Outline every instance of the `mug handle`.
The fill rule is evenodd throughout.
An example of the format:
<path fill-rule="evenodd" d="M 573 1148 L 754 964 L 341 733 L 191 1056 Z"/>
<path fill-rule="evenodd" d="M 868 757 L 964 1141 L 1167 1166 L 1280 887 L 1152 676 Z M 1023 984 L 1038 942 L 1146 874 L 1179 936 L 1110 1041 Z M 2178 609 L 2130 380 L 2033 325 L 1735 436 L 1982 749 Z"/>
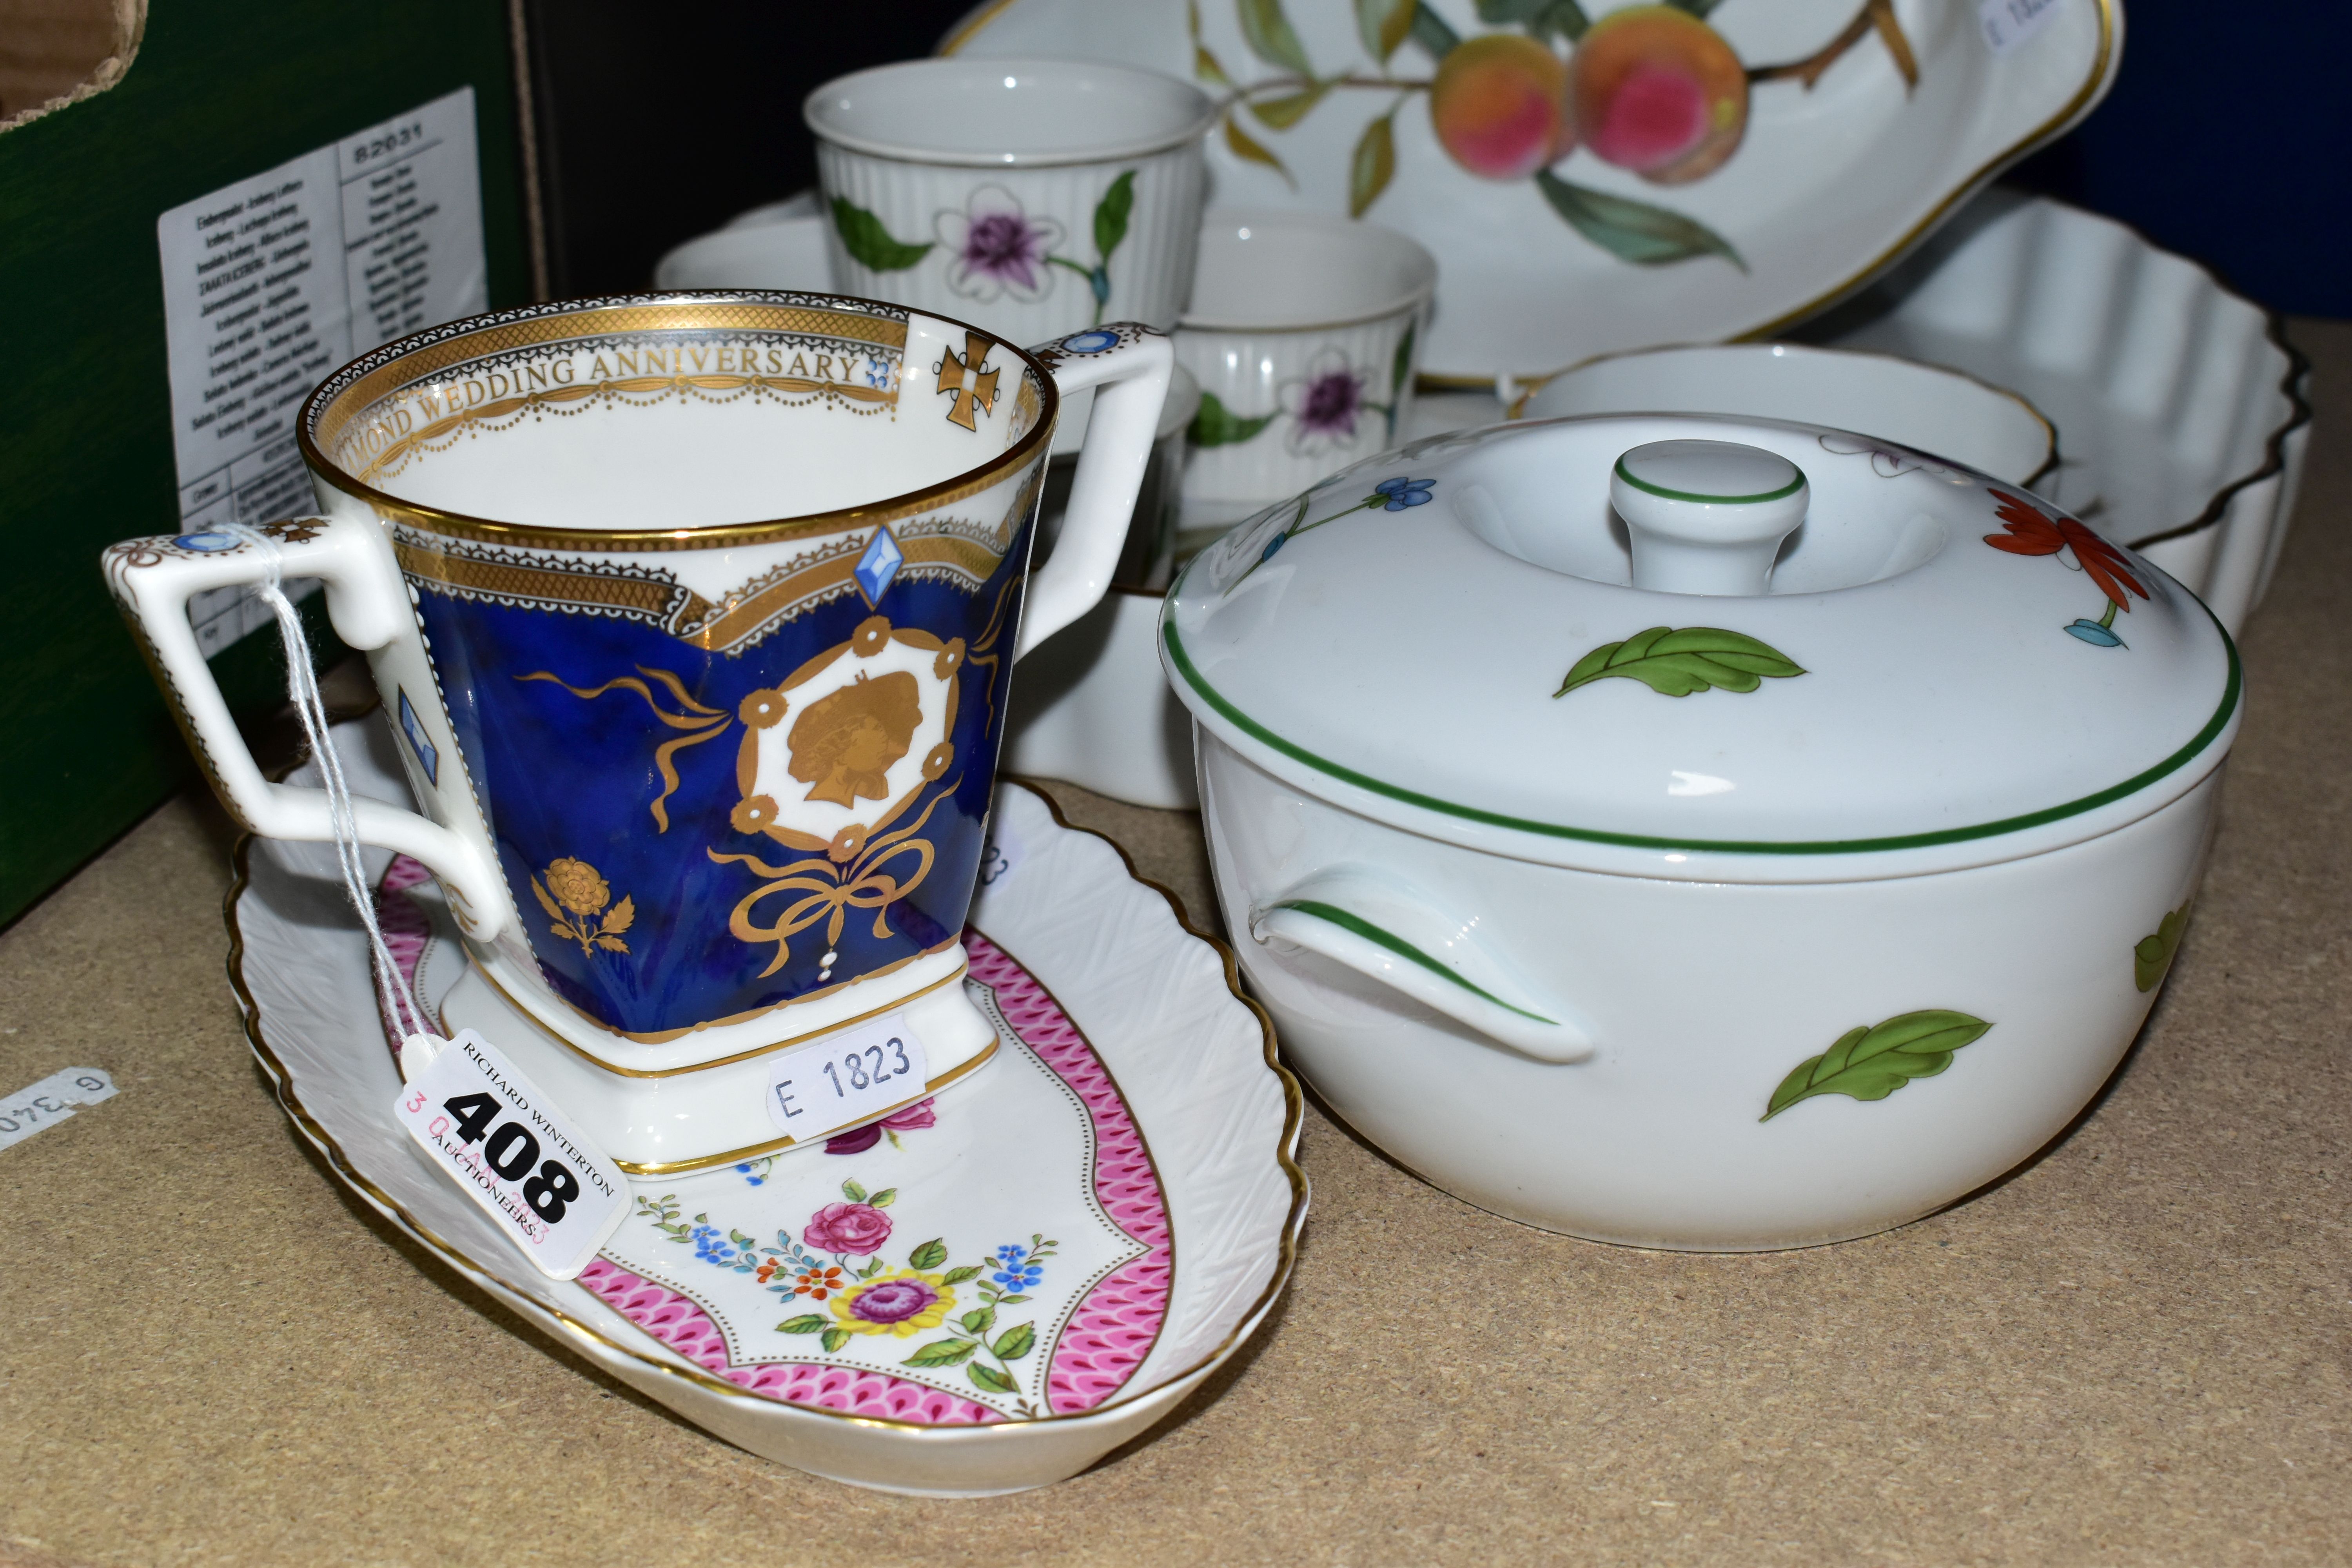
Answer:
<path fill-rule="evenodd" d="M 1050 561 L 1033 575 L 1013 658 L 1017 659 L 1093 608 L 1107 593 L 1128 533 L 1131 515 L 1150 460 L 1172 367 L 1172 343 L 1165 334 L 1139 323 L 1119 322 L 1079 331 L 1027 351 L 1048 370 L 1062 398 L 1087 387 L 1097 387 L 1061 532 Z"/>
<path fill-rule="evenodd" d="M 1456 919 L 1418 892 L 1368 867 L 1339 866 L 1315 873 L 1252 910 L 1248 922 L 1249 932 L 1261 945 L 1278 941 L 1319 953 L 1454 1019 L 1517 1053 L 1550 1063 L 1577 1063 L 1590 1058 L 1596 1047 L 1588 1032 L 1570 1020 L 1568 1010 L 1537 994 L 1473 939 L 1474 923 Z"/>
<path fill-rule="evenodd" d="M 102 554 L 104 574 L 194 753 L 226 810 L 245 830 L 270 838 L 332 842 L 335 833 L 325 790 L 272 783 L 265 777 L 237 729 L 196 639 L 186 608 L 193 595 L 210 590 L 259 584 L 269 578 L 269 563 L 249 541 L 230 533 L 200 531 L 131 540 L 110 546 Z M 418 635 L 406 588 L 383 531 L 364 521 L 311 517 L 267 526 L 278 549 L 280 576 L 323 579 L 331 625 L 347 646 L 367 654 Z M 495 939 L 507 922 L 509 903 L 502 879 L 480 850 L 457 833 L 415 812 L 369 799 L 352 800 L 360 841 L 411 856 L 442 879 L 467 935 L 486 942 Z"/>

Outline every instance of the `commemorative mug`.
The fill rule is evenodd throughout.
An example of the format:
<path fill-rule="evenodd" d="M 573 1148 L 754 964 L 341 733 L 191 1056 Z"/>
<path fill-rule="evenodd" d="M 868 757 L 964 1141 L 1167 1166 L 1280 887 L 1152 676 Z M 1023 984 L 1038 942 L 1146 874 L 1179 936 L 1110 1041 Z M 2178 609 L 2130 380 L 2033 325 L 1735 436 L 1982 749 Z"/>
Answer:
<path fill-rule="evenodd" d="M 697 1169 L 806 1142 L 887 1114 L 970 1073 L 993 1052 L 997 1032 L 963 990 L 961 933 L 978 868 L 1013 659 L 1099 600 L 1118 557 L 1171 370 L 1170 341 L 1133 322 L 1091 328 L 1026 352 L 969 325 L 857 298 L 732 291 L 566 301 L 464 320 L 383 346 L 325 380 L 297 419 L 320 515 L 264 527 L 285 576 L 321 578 L 337 634 L 367 657 L 420 811 L 355 802 L 361 840 L 414 857 L 439 879 L 471 963 L 440 1008 L 444 1033 L 478 1026 L 632 1174 Z M 105 552 L 104 570 L 223 803 L 248 831 L 291 841 L 333 837 L 324 793 L 268 782 L 240 739 L 189 627 L 190 595 L 264 580 L 269 553 L 247 534 L 208 531 L 128 541 Z M 877 1029 L 919 1050 L 888 1096 L 872 1084 L 835 1108 L 776 1106 L 771 1075 L 794 1047 Z M 1032 576 L 1029 549 L 1061 399 L 1080 387 L 1099 390 L 1058 548 Z"/>
<path fill-rule="evenodd" d="M 1202 144 L 1218 107 L 1192 84 L 1154 73 L 1089 61 L 935 59 L 897 63 L 848 75 L 820 87 L 806 100 L 803 117 L 815 137 L 835 287 L 962 317 L 1022 342 L 1039 341 L 1116 318 L 1171 329 L 1191 291 L 1207 174 Z"/>

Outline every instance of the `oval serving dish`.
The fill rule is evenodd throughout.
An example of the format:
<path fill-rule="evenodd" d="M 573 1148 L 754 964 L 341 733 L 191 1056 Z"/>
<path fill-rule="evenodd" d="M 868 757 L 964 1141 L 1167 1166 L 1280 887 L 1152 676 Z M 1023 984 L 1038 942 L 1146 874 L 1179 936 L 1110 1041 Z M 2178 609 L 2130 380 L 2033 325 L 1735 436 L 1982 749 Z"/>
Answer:
<path fill-rule="evenodd" d="M 718 1436 L 765 1458 L 852 1485 L 936 1497 L 1029 1489 L 1074 1475 L 1168 1415 L 1265 1321 L 1288 1277 L 1307 1193 L 1295 1157 L 1302 1109 L 1261 1014 L 1234 991 L 1230 956 L 1184 925 L 1171 898 L 1136 878 L 1115 844 L 1062 823 L 1046 797 L 1013 784 L 1000 789 L 973 922 L 975 1000 L 996 1015 L 1014 1048 L 973 1090 L 810 1149 L 693 1176 L 632 1183 L 632 1215 L 577 1281 L 554 1282 L 534 1269 L 455 1185 L 420 1161 L 391 1111 L 399 1081 L 368 981 L 365 937 L 341 901 L 325 847 L 245 840 L 226 916 L 248 1039 L 290 1118 L 342 1183 L 463 1278 L 599 1367 Z M 429 1008 L 462 966 L 422 868 L 394 860 L 376 897 L 390 944 Z M 355 794 L 402 796 L 387 731 L 374 720 L 338 730 Z M 985 1310 L 995 1317 L 969 1352 L 962 1320 Z"/>
<path fill-rule="evenodd" d="M 1292 1061 L 1350 1124 L 1408 1167 L 1474 1204 L 1538 1226 L 1608 1241 L 1709 1251 L 1837 1241 L 1914 1219 L 1996 1177 L 2062 1130 L 2114 1069 L 2152 1002 L 2189 914 L 2241 705 L 2235 649 L 2200 602 L 2159 572 L 2015 488 L 1889 443 L 1807 426 L 1685 416 L 1566 418 L 1433 439 L 1355 468 L 1245 524 L 1192 562 L 1171 593 L 1161 625 L 1163 663 L 1198 726 L 1203 814 L 1227 923 Z"/>

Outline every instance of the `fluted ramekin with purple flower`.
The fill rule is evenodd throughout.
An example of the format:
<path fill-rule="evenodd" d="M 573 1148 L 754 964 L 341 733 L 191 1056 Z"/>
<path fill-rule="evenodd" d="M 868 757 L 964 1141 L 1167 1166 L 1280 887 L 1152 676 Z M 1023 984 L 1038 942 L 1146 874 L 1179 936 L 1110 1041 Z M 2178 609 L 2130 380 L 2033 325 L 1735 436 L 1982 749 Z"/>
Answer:
<path fill-rule="evenodd" d="M 1088 61 L 930 59 L 890 64 L 837 79 L 811 94 L 803 112 L 815 137 L 834 282 L 848 292 L 964 318 L 1015 342 L 1037 342 L 1123 319 L 1171 329 L 1189 294 L 1207 175 L 1201 145 L 1218 108 L 1192 84 L 1154 73 Z"/>
<path fill-rule="evenodd" d="M 1184 490 L 1188 510 L 1212 512 L 1225 504 L 1237 515 L 1302 490 L 1333 472 L 1395 445 L 1409 416 L 1418 351 L 1436 281 L 1435 258 L 1416 241 L 1373 224 L 1307 213 L 1223 209 L 1208 213 L 1202 224 L 1192 299 L 1176 333 L 1178 359 L 1202 386 Z"/>

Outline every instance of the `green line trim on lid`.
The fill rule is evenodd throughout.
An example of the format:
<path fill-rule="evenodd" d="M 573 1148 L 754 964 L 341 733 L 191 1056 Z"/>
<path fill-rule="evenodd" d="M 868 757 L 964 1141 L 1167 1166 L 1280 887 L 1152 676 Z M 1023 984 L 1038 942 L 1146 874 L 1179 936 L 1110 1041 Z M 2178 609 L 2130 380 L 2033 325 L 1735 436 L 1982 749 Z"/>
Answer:
<path fill-rule="evenodd" d="M 1503 1009 L 1537 1022 L 1557 1026 L 1559 1022 L 1512 1005 L 1473 984 L 1449 967 L 1402 938 L 1335 906 L 1317 900 L 1295 900 L 1276 902 L 1272 909 L 1296 910 L 1329 922 L 1400 956 Z"/>
<path fill-rule="evenodd" d="M 2222 638 L 2228 658 L 2228 677 L 2218 708 L 2200 731 L 2172 755 L 2116 784 L 2063 805 L 1982 824 L 1918 834 L 1842 840 L 1783 841 L 1711 840 L 1617 833 L 1533 820 L 1462 805 L 1391 784 L 1331 761 L 1280 737 L 1242 711 L 1207 682 L 1186 654 L 1171 616 L 1163 621 L 1163 639 L 1176 669 L 1213 710 L 1255 740 L 1332 778 L 1413 806 L 1489 826 L 1553 837 L 1643 849 L 1787 855 L 1850 854 L 1936 847 L 2018 832 L 2084 813 L 2128 796 L 2185 766 L 2220 736 L 2238 705 L 2242 690 L 2242 668 L 2233 638 L 2200 601 Z"/>
<path fill-rule="evenodd" d="M 1642 479 L 1628 470 L 1621 455 L 1614 467 L 1616 476 L 1640 490 L 1666 499 L 1708 504 L 1749 504 L 1782 499 L 1797 492 L 1808 482 L 1802 469 L 1792 463 L 1797 477 L 1787 485 L 1773 490 L 1745 495 L 1721 496 L 1674 489 Z"/>

